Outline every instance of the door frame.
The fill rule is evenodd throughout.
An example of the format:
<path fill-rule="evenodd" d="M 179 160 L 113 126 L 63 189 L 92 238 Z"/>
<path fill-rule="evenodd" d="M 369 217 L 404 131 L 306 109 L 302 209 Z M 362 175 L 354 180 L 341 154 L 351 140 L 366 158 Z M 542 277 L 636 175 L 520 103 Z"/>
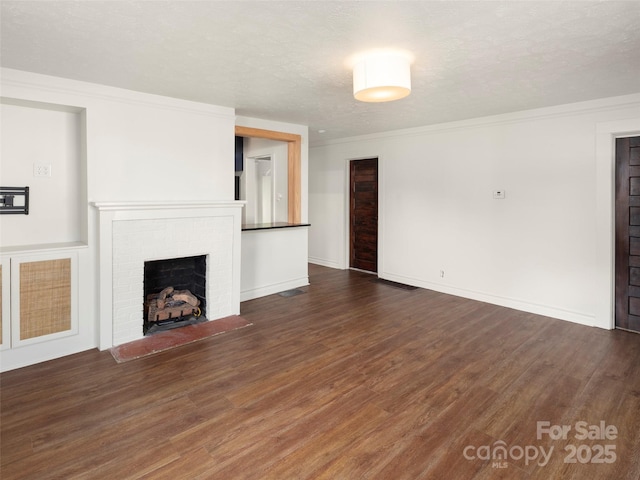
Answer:
<path fill-rule="evenodd" d="M 615 329 L 615 161 L 615 139 L 640 135 L 640 118 L 596 123 L 596 246 L 595 297 L 596 301 L 595 310 L 594 326 L 607 329 Z"/>
<path fill-rule="evenodd" d="M 354 160 L 363 160 L 373 158 L 378 158 L 378 230 L 377 253 L 377 273 L 378 277 L 382 277 L 383 268 L 384 266 L 383 261 L 384 257 L 383 252 L 382 225 L 384 224 L 383 211 L 383 167 L 384 163 L 381 155 L 375 154 L 344 158 L 344 180 L 345 184 L 344 191 L 344 202 L 343 206 L 344 218 L 344 233 L 343 238 L 344 248 L 343 269 L 348 270 L 350 269 L 350 205 L 350 162 Z"/>

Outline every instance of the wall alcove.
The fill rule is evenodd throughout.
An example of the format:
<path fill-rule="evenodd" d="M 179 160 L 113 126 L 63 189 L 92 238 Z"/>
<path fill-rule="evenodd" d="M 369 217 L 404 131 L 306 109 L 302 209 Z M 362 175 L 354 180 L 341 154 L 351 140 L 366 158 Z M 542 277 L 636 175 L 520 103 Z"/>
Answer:
<path fill-rule="evenodd" d="M 31 246 L 41 244 L 68 244 L 76 242 L 87 243 L 88 232 L 87 221 L 88 215 L 86 161 L 86 117 L 84 108 L 1 97 L 0 104 L 2 119 L 2 163 L 0 167 L 0 176 L 3 186 L 21 187 L 29 186 L 30 194 L 29 215 L 0 215 L 1 247 Z"/>

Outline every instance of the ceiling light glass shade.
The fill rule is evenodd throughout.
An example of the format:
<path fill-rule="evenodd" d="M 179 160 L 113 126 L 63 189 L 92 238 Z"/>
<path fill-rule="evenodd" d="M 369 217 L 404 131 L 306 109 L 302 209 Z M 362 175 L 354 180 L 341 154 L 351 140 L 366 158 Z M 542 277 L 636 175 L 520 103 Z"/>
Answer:
<path fill-rule="evenodd" d="M 353 67 L 353 87 L 354 97 L 358 100 L 366 102 L 383 102 L 401 99 L 409 95 L 411 91 L 410 64 L 409 58 L 401 53 L 385 52 L 368 55 L 358 60 Z"/>

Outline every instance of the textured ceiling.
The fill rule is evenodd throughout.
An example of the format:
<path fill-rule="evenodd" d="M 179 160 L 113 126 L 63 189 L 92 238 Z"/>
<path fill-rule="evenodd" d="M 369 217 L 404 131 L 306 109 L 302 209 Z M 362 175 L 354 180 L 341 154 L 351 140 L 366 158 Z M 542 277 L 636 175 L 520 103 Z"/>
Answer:
<path fill-rule="evenodd" d="M 343 1 L 20 1 L 1 0 L 1 66 L 236 108 L 236 114 L 308 125 L 312 143 L 325 140 L 640 92 L 640 1 L 506 1 L 395 1 L 391 2 Z M 380 47 L 394 47 L 410 51 L 416 57 L 412 70 L 413 94 L 393 103 L 363 104 L 352 98 L 352 77 L 345 63 L 353 53 Z"/>

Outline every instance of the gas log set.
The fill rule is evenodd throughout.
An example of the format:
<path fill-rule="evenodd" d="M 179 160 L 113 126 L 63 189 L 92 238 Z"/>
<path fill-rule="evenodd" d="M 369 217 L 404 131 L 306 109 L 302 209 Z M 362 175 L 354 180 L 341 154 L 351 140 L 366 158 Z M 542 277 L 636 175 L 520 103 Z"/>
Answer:
<path fill-rule="evenodd" d="M 144 308 L 143 334 L 147 335 L 166 330 L 206 321 L 207 310 L 206 289 L 207 255 L 202 255 L 187 257 L 180 257 L 144 261 L 144 283 L 142 301 Z"/>
<path fill-rule="evenodd" d="M 200 300 L 188 290 L 175 290 L 174 287 L 170 286 L 155 294 L 149 294 L 145 304 L 146 316 L 150 330 L 154 327 L 180 323 L 180 326 L 189 321 L 190 317 L 198 318 L 201 314 L 200 306 Z"/>

